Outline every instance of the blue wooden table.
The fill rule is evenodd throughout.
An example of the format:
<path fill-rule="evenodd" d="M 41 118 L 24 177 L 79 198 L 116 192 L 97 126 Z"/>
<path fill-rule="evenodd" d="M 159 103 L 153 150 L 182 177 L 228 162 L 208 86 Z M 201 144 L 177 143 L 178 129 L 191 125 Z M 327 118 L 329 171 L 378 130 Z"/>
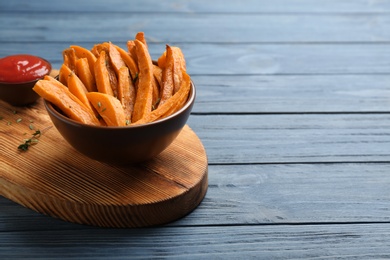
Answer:
<path fill-rule="evenodd" d="M 137 229 L 119 229 L 101 228 L 70 223 L 43 215 L 21 206 L 5 198 L 0 197 L 0 259 L 128 259 L 135 258 L 234 259 L 238 258 L 289 259 L 315 258 L 362 259 L 390 258 L 390 1 L 338 0 L 313 1 L 305 0 L 245 0 L 127 1 L 121 0 L 69 1 L 45 1 L 14 0 L 0 2 L 0 57 L 18 53 L 28 53 L 46 58 L 58 69 L 62 62 L 62 50 L 72 44 L 92 47 L 95 43 L 110 41 L 123 47 L 139 31 L 145 32 L 153 59 L 163 52 L 166 43 L 181 47 L 187 60 L 188 71 L 197 87 L 198 96 L 188 123 L 205 145 L 209 162 L 209 184 L 207 194 L 200 206 L 188 216 L 163 226 Z"/>

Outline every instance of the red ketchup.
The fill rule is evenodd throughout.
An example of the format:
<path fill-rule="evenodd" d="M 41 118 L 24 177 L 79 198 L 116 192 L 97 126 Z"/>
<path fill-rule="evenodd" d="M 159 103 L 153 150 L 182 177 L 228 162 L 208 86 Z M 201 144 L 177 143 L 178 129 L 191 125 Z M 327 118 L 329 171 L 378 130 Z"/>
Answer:
<path fill-rule="evenodd" d="M 18 54 L 5 57 L 0 59 L 0 82 L 15 83 L 27 82 L 42 78 L 49 73 L 51 69 L 51 65 L 45 60 L 41 58 L 32 55 L 24 54 Z"/>

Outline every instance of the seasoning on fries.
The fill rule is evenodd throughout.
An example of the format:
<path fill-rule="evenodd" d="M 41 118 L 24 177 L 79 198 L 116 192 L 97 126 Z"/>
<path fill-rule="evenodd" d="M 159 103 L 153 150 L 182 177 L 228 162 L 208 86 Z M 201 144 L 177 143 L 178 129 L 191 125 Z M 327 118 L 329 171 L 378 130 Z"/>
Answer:
<path fill-rule="evenodd" d="M 85 124 L 108 126 L 120 126 L 137 125 L 155 121 L 170 115 L 179 110 L 187 101 L 190 90 L 190 77 L 186 72 L 186 65 L 183 53 L 180 48 L 166 45 L 166 49 L 155 65 L 152 61 L 144 33 L 139 31 L 134 39 L 127 42 L 126 50 L 110 42 L 98 43 L 90 50 L 77 45 L 72 45 L 63 51 L 63 64 L 60 69 L 58 79 L 48 76 L 37 82 L 33 89 L 42 97 L 56 106 L 65 115 L 72 119 Z"/>

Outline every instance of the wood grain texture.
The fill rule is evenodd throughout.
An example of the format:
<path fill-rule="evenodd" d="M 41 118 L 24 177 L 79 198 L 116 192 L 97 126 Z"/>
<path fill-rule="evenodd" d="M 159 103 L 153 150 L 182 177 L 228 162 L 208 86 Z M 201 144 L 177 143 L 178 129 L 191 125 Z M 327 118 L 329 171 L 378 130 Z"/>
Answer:
<path fill-rule="evenodd" d="M 153 60 L 159 56 L 167 43 L 181 47 L 186 57 L 188 70 L 197 87 L 197 100 L 188 124 L 206 147 L 208 158 L 208 191 L 202 203 L 189 215 L 166 225 L 147 229 L 108 229 L 71 223 L 40 214 L 4 198 L 0 197 L 0 259 L 41 259 L 45 258 L 88 259 L 319 259 L 390 259 L 389 178 L 389 102 L 390 40 L 389 27 L 390 1 L 384 0 L 274 0 L 221 0 L 113 1 L 96 0 L 92 4 L 87 1 L 18 0 L 14 1 L 0 1 L 0 56 L 24 52 L 46 57 L 57 68 L 61 63 L 61 50 L 74 43 L 90 47 L 97 42 L 110 40 L 121 46 L 139 30 L 145 30 Z"/>
<path fill-rule="evenodd" d="M 387 223 L 390 219 L 389 209 L 390 193 L 389 189 L 390 181 L 387 176 L 390 169 L 390 163 L 337 163 L 333 164 L 287 164 L 243 165 L 210 165 L 208 174 L 209 182 L 207 193 L 201 204 L 190 214 L 165 226 L 167 229 L 172 228 L 183 229 L 187 227 L 198 227 L 207 226 L 211 228 L 218 226 L 249 226 L 275 224 L 282 225 L 303 225 L 323 223 L 328 225 L 358 223 Z M 49 231 L 54 228 L 58 230 L 73 230 L 75 235 L 96 228 L 88 226 L 69 223 L 40 214 L 25 208 L 5 198 L 0 198 L 0 233 L 31 231 Z"/>
<path fill-rule="evenodd" d="M 184 14 L 169 13 L 164 15 L 155 15 L 155 13 L 82 13 L 76 13 L 26 12 L 16 16 L 12 13 L 3 12 L 0 18 L 2 26 L 14 28 L 18 31 L 8 33 L 13 37 L 1 39 L 5 42 L 57 41 L 90 42 L 100 42 L 109 40 L 114 42 L 123 41 L 126 35 L 129 39 L 139 31 L 144 31 L 149 42 L 158 42 L 163 44 L 169 42 L 228 43 L 267 43 L 271 42 L 296 43 L 317 43 L 386 42 L 390 42 L 390 30 L 385 29 L 390 25 L 390 18 L 388 14 L 374 14 L 346 15 L 330 14 L 326 15 L 306 14 L 301 15 L 291 14 L 266 14 L 248 13 L 240 14 L 235 13 L 221 14 L 195 13 L 190 15 Z M 52 25 L 42 29 L 41 18 Z M 78 31 L 73 29 L 79 27 Z M 72 34 L 72 38 L 67 37 Z M 109 23 L 105 22 L 109 19 Z"/>
<path fill-rule="evenodd" d="M 41 101 L 37 104 L 29 108 L 19 108 L 16 112 L 12 111 L 13 107 L 1 102 L 1 109 L 4 117 L 0 126 L 0 141 L 2 145 L 0 149 L 0 191 L 2 195 L 31 209 L 72 222 L 108 227 L 136 227 L 163 224 L 177 219 L 189 213 L 202 201 L 207 189 L 207 157 L 202 144 L 193 131 L 187 125 L 171 146 L 160 155 L 148 162 L 134 166 L 118 167 L 101 163 L 87 158 L 76 151 L 66 143 L 54 127 L 50 128 L 52 123 L 48 118 Z M 19 143 L 30 136 L 25 132 L 31 132 L 30 127 L 33 123 L 35 129 L 42 129 L 43 134 L 40 138 L 38 144 L 32 147 L 26 152 L 21 152 L 16 149 Z"/>
<path fill-rule="evenodd" d="M 320 75 L 324 76 L 345 75 L 387 75 L 390 70 L 390 51 L 387 44 L 280 44 L 230 44 L 177 44 L 173 42 L 172 45 L 178 45 L 182 50 L 186 59 L 188 72 L 191 76 L 204 75 L 219 76 L 221 81 L 225 81 L 224 76 L 275 75 L 279 76 L 290 75 Z M 42 42 L 28 43 L 30 54 L 41 56 L 49 60 L 55 68 L 59 68 L 62 63 L 61 51 L 74 41 L 89 49 L 96 42 L 83 44 L 74 39 L 65 42 L 57 43 L 45 43 L 45 48 L 42 48 Z M 0 50 L 0 56 L 5 56 L 11 53 L 20 53 L 27 43 L 1 43 L 5 47 Z M 163 51 L 164 44 L 158 43 L 148 44 L 152 58 L 157 59 Z M 125 42 L 129 37 L 126 36 L 121 43 L 113 42 L 124 48 Z"/>
<path fill-rule="evenodd" d="M 187 123 L 192 127 L 204 144 L 209 156 L 209 162 L 213 164 L 264 163 L 288 163 L 349 162 L 382 162 L 390 160 L 390 151 L 388 146 L 390 139 L 388 132 L 390 125 L 390 115 L 386 114 L 303 114 L 291 115 L 287 114 L 275 115 L 271 114 L 263 115 L 240 114 L 236 115 L 198 115 L 192 115 Z"/>
<path fill-rule="evenodd" d="M 217 75 L 192 76 L 198 90 L 197 95 L 197 100 L 192 111 L 194 113 L 207 115 L 211 113 L 236 114 L 248 113 L 253 114 L 284 113 L 288 114 L 299 113 L 385 113 L 390 111 L 389 97 L 390 93 L 390 75 L 382 75 L 274 75 L 268 76 L 230 75 L 221 77 Z"/>
<path fill-rule="evenodd" d="M 335 0 L 322 0 L 320 5 L 316 1 L 304 0 L 295 0 L 291 1 L 281 0 L 275 0 L 271 2 L 266 0 L 235 0 L 226 1 L 224 0 L 213 0 L 211 5 L 208 0 L 166 0 L 162 2 L 153 0 L 136 0 L 129 2 L 124 2 L 120 0 L 111 0 L 109 4 L 104 0 L 94 0 L 94 4 L 92 7 L 88 2 L 73 0 L 69 0 L 66 2 L 55 2 L 54 5 L 52 0 L 41 0 L 38 4 L 34 3 L 29 0 L 19 0 L 17 1 L 2 1 L 0 4 L 0 11 L 13 11 L 17 10 L 21 12 L 31 11 L 50 12 L 70 12 L 75 13 L 106 12 L 152 13 L 209 13 L 291 13 L 295 14 L 306 13 L 314 13 L 318 14 L 329 13 L 352 14 L 359 13 L 389 13 L 390 3 L 387 1 L 357 0 L 345 0 L 341 1 Z"/>
<path fill-rule="evenodd" d="M 390 224 L 363 224 L 335 225 L 277 225 L 255 226 L 207 226 L 195 227 L 150 229 L 118 230 L 107 229 L 87 230 L 80 232 L 72 230 L 60 230 L 31 232 L 27 231 L 4 233 L 0 234 L 0 256 L 4 259 L 12 259 L 16 251 L 19 258 L 40 259 L 52 258 L 71 259 L 108 259 L 162 259 L 240 259 L 244 258 L 263 259 L 388 259 L 390 255 Z"/>

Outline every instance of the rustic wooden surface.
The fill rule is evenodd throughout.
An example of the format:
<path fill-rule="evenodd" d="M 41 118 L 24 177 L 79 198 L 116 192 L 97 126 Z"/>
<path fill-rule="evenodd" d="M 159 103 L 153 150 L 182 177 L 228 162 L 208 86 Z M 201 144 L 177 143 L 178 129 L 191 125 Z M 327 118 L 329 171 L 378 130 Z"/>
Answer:
<path fill-rule="evenodd" d="M 204 197 L 207 190 L 207 156 L 200 140 L 190 128 L 186 125 L 172 144 L 162 153 L 148 162 L 125 166 L 117 166 L 98 162 L 80 154 L 65 141 L 51 122 L 41 99 L 31 107 L 16 108 L 0 101 L 0 108 L 3 118 L 8 123 L 0 125 L 1 158 L 0 165 L 0 194 L 22 205 L 44 214 L 75 223 L 106 227 L 144 227 L 165 224 L 185 216 L 198 206 Z M 42 131 L 37 143 L 24 152 L 17 150 L 18 145 L 38 130 Z"/>
<path fill-rule="evenodd" d="M 61 49 L 75 43 L 88 47 L 97 42 L 110 40 L 121 46 L 138 31 L 145 31 L 154 58 L 163 50 L 165 42 L 181 47 L 187 59 L 188 70 L 197 87 L 197 100 L 188 123 L 204 144 L 208 156 L 209 182 L 206 196 L 198 208 L 186 217 L 162 227 L 143 229 L 104 229 L 69 223 L 42 215 L 4 198 L 0 198 L 0 257 L 6 259 L 30 258 L 119 259 L 137 258 L 228 259 L 244 258 L 283 259 L 390 259 L 390 150 L 389 146 L 390 116 L 390 1 L 354 0 L 337 1 L 282 0 L 270 1 L 261 0 L 163 1 L 94 1 L 93 5 L 88 1 L 0 1 L 0 56 L 16 53 L 26 52 L 46 57 L 57 68 L 61 62 Z"/>

